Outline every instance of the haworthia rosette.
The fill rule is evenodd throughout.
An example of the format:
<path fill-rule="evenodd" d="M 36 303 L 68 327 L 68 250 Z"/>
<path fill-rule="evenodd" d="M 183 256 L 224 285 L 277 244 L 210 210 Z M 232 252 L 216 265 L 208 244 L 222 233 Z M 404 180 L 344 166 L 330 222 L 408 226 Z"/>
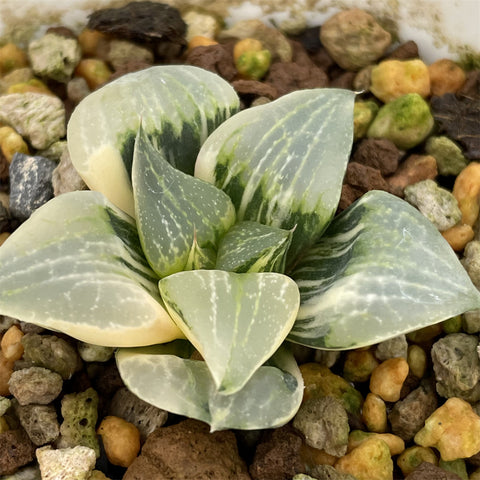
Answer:
<path fill-rule="evenodd" d="M 254 373 L 278 348 L 290 330 L 297 314 L 299 303 L 298 288 L 290 278 L 284 275 L 275 273 L 249 273 L 239 274 L 216 270 L 197 270 L 177 273 L 162 279 L 159 283 L 162 298 L 172 318 L 205 359 L 220 393 L 229 395 L 241 389 Z"/>
<path fill-rule="evenodd" d="M 60 331 L 85 342 L 109 346 L 135 346 L 169 341 L 183 336 L 164 309 L 157 288 L 158 278 L 148 265 L 140 247 L 134 221 L 117 208 L 98 192 L 83 191 L 64 194 L 55 198 L 40 208 L 8 238 L 0 250 L 0 313 L 53 330 Z"/>
<path fill-rule="evenodd" d="M 192 252 L 194 241 L 200 249 L 207 249 L 215 253 L 220 239 L 235 222 L 235 212 L 232 202 L 226 194 L 215 186 L 180 171 L 172 166 L 165 160 L 163 152 L 159 152 L 151 143 L 144 129 L 140 127 L 135 144 L 132 176 L 137 225 L 144 253 L 154 271 L 162 277 L 184 270 Z"/>
<path fill-rule="evenodd" d="M 238 97 L 230 84 L 217 75 L 206 70 L 191 66 L 166 65 L 153 67 L 125 75 L 109 83 L 87 96 L 75 109 L 69 121 L 67 131 L 69 152 L 74 166 L 90 188 L 102 192 L 117 206 L 133 216 L 134 210 L 130 176 L 134 142 L 141 121 L 150 137 L 154 139 L 158 148 L 162 150 L 167 160 L 174 166 L 187 173 L 193 173 L 195 159 L 202 143 L 215 128 L 239 109 Z"/>
<path fill-rule="evenodd" d="M 223 123 L 207 140 L 201 148 L 195 167 L 195 175 L 214 184 L 229 194 L 236 208 L 238 220 L 249 220 L 288 230 L 295 228 L 287 262 L 291 263 L 303 249 L 312 244 L 322 233 L 332 218 L 337 208 L 343 179 L 351 148 L 353 136 L 353 107 L 355 95 L 352 91 L 336 89 L 314 89 L 296 91 L 268 104 L 244 110 Z"/>
<path fill-rule="evenodd" d="M 333 221 L 322 238 L 302 259 L 292 274 L 300 289 L 301 304 L 296 322 L 288 338 L 292 341 L 317 348 L 342 349 L 362 347 L 433 324 L 469 310 L 480 308 L 480 295 L 453 251 L 434 226 L 420 213 L 406 202 L 385 192 L 370 191 Z"/>

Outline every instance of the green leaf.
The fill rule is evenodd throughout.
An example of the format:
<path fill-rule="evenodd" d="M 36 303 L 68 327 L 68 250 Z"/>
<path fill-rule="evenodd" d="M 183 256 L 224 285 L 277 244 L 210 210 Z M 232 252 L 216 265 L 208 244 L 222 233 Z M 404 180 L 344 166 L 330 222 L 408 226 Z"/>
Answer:
<path fill-rule="evenodd" d="M 480 294 L 474 286 L 451 248 L 438 231 L 424 216 L 406 202 L 385 192 L 371 191 L 335 219 L 324 236 L 302 259 L 292 274 L 301 291 L 301 304 L 297 320 L 288 338 L 292 341 L 317 348 L 336 349 L 356 348 L 371 344 L 436 323 L 469 310 L 480 308 Z"/>
<path fill-rule="evenodd" d="M 232 271 L 237 273 L 258 272 L 271 272 L 284 273 L 287 251 L 290 246 L 293 232 L 263 225 L 256 222 L 244 221 L 233 226 L 226 234 L 221 241 L 218 250 L 216 268 L 220 270 Z"/>
<path fill-rule="evenodd" d="M 148 265 L 141 251 L 134 221 L 114 206 L 99 192 L 82 191 L 64 194 L 55 198 L 40 208 L 6 240 L 0 249 L 0 313 L 53 330 L 58 330 L 85 342 L 109 346 L 135 346 L 169 341 L 183 336 L 164 309 L 158 291 L 158 278 Z"/>
<path fill-rule="evenodd" d="M 303 380 L 292 354 L 283 346 L 265 365 L 260 367 L 246 384 L 243 389 L 232 395 L 227 396 L 219 393 L 209 370 L 204 361 L 181 358 L 189 350 L 178 342 L 174 344 L 160 345 L 155 349 L 120 349 L 116 356 L 118 369 L 123 380 L 127 386 L 135 395 L 151 404 L 170 412 L 198 419 L 210 424 L 212 431 L 232 428 L 249 430 L 253 429 L 274 428 L 285 424 L 294 416 L 300 405 L 303 395 Z"/>
<path fill-rule="evenodd" d="M 290 278 L 276 273 L 251 273 L 239 274 L 216 270 L 197 270 L 186 272 L 181 272 L 162 279 L 159 283 L 161 295 L 170 314 L 179 327 L 198 350 L 207 363 L 218 389 L 222 394 L 229 395 L 241 389 L 254 373 L 278 348 L 285 338 L 292 326 L 298 310 L 299 302 L 298 288 Z"/>
<path fill-rule="evenodd" d="M 102 192 L 117 206 L 133 216 L 134 210 L 130 177 L 135 139 L 141 121 L 149 136 L 162 151 L 169 162 L 184 172 L 192 174 L 195 160 L 201 145 L 212 131 L 227 118 L 239 109 L 238 97 L 230 84 L 217 75 L 195 66 L 157 66 L 125 75 L 109 83 L 87 96 L 75 109 L 68 123 L 68 145 L 72 163 L 90 188 Z"/>
<path fill-rule="evenodd" d="M 287 265 L 319 237 L 333 217 L 339 201 L 342 183 L 351 148 L 353 136 L 353 116 L 354 92 L 340 89 L 315 89 L 298 91 L 286 95 L 271 103 L 242 111 L 221 125 L 202 146 L 195 167 L 195 176 L 210 182 L 228 193 L 236 208 L 238 221 L 249 220 L 288 230 L 295 227 Z"/>
<path fill-rule="evenodd" d="M 201 248 L 198 244 L 196 238 L 196 234 L 194 234 L 194 238 L 192 246 L 190 250 L 187 262 L 183 270 L 213 269 L 215 268 L 216 257 L 216 253 L 210 248 Z"/>
<path fill-rule="evenodd" d="M 235 222 L 235 211 L 232 203 L 227 195 L 213 185 L 184 173 L 171 166 L 164 158 L 164 154 L 155 149 L 142 127 L 140 127 L 135 145 L 132 173 L 137 224 L 144 253 L 153 270 L 162 277 L 184 270 L 195 238 L 200 248 L 207 248 L 216 252 L 219 240 Z"/>

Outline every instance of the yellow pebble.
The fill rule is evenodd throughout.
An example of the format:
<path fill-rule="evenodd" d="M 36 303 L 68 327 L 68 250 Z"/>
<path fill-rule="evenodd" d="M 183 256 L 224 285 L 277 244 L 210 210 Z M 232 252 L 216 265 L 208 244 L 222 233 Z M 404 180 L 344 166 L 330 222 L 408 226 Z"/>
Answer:
<path fill-rule="evenodd" d="M 0 75 L 4 75 L 16 69 L 24 67 L 28 65 L 28 59 L 26 53 L 13 43 L 8 43 L 0 48 Z"/>
<path fill-rule="evenodd" d="M 408 447 L 404 452 L 400 454 L 397 460 L 397 465 L 402 471 L 405 477 L 418 467 L 421 463 L 426 462 L 438 465 L 438 459 L 434 452 L 431 448 L 427 447 L 417 446 Z"/>
<path fill-rule="evenodd" d="M 24 335 L 22 331 L 15 325 L 12 325 L 4 334 L 0 342 L 0 346 L 5 359 L 14 362 L 18 360 L 23 356 L 24 348 L 21 342 Z"/>
<path fill-rule="evenodd" d="M 124 467 L 128 467 L 136 458 L 140 449 L 140 434 L 138 429 L 131 423 L 119 417 L 113 416 L 107 416 L 102 421 L 96 432 L 101 436 L 107 458 L 112 464 Z"/>
<path fill-rule="evenodd" d="M 387 103 L 406 94 L 412 93 L 416 93 L 425 98 L 430 94 L 430 79 L 427 65 L 422 61 L 417 58 L 412 60 L 386 60 L 373 67 L 371 74 L 371 82 L 370 89 L 375 96 L 384 102 Z"/>
<path fill-rule="evenodd" d="M 461 223 L 468 225 L 473 226 L 478 217 L 480 208 L 479 202 L 480 188 L 480 163 L 476 162 L 471 162 L 460 172 L 455 181 L 452 192 L 458 203 L 458 205 L 462 213 L 462 219 Z"/>
<path fill-rule="evenodd" d="M 358 480 L 393 480 L 393 463 L 388 445 L 382 440 L 374 436 L 367 439 L 349 453 L 339 459 L 335 465 L 335 469 L 342 473 L 348 473 L 354 476 Z"/>
<path fill-rule="evenodd" d="M 53 95 L 50 89 L 46 86 L 44 82 L 36 78 L 33 78 L 27 81 L 13 84 L 8 87 L 7 92 L 8 94 L 19 93 L 25 93 L 30 92 L 44 94 Z"/>
<path fill-rule="evenodd" d="M 385 401 L 377 395 L 372 393 L 368 393 L 363 404 L 362 411 L 362 418 L 367 428 L 370 432 L 382 433 L 387 430 L 387 411 Z"/>
<path fill-rule="evenodd" d="M 3 244 L 10 235 L 10 233 L 8 232 L 3 232 L 1 233 L 0 234 L 0 247 Z"/>
<path fill-rule="evenodd" d="M 19 152 L 20 153 L 28 154 L 29 152 L 28 146 L 21 136 L 10 126 L 2 126 L 0 129 L 0 148 L 2 152 L 8 163 L 10 163 L 15 153 Z"/>
<path fill-rule="evenodd" d="M 10 360 L 6 359 L 2 351 L 0 351 L 0 396 L 9 396 L 10 394 L 9 387 L 8 383 L 13 372 L 13 367 L 14 363 Z"/>
<path fill-rule="evenodd" d="M 400 398 L 401 389 L 409 371 L 409 367 L 406 359 L 399 357 L 397 358 L 390 358 L 381 363 L 372 373 L 370 380 L 370 391 L 376 394 L 385 401 L 392 402 L 398 401 Z"/>
<path fill-rule="evenodd" d="M 106 35 L 99 31 L 89 29 L 85 29 L 78 35 L 78 40 L 83 56 L 88 57 L 94 57 L 99 55 L 99 48 L 104 44 L 108 42 Z"/>
<path fill-rule="evenodd" d="M 456 397 L 451 397 L 442 406 L 435 410 L 425 422 L 425 426 L 415 435 L 414 440 L 416 444 L 426 447 L 434 447 L 440 452 L 441 458 L 445 461 L 451 461 L 460 458 L 466 458 L 480 452 L 480 417 L 474 412 L 472 407 L 468 402 Z"/>
<path fill-rule="evenodd" d="M 462 87 L 466 80 L 466 74 L 462 68 L 452 60 L 448 59 L 440 59 L 428 66 L 431 86 L 431 95 L 441 96 L 447 93 L 454 93 Z"/>
<path fill-rule="evenodd" d="M 207 46 L 216 45 L 219 43 L 213 39 L 204 36 L 198 35 L 192 37 L 188 43 L 188 49 L 189 51 L 193 49 L 194 48 L 201 46 Z"/>
<path fill-rule="evenodd" d="M 325 452 L 324 450 L 315 448 L 303 443 L 300 449 L 300 453 L 301 461 L 306 465 L 312 468 L 317 465 L 328 465 L 333 466 L 338 459 L 338 458 Z"/>
<path fill-rule="evenodd" d="M 85 58 L 80 61 L 75 70 L 75 75 L 82 77 L 85 79 L 90 89 L 94 90 L 108 81 L 112 75 L 112 71 L 104 61 L 94 58 Z"/>
<path fill-rule="evenodd" d="M 262 42 L 256 39 L 252 38 L 246 38 L 236 42 L 234 46 L 233 53 L 233 57 L 235 62 L 244 54 L 248 52 L 257 52 L 263 50 L 263 46 Z"/>
<path fill-rule="evenodd" d="M 380 439 L 384 441 L 388 446 L 390 450 L 390 453 L 392 456 L 401 454 L 405 449 L 405 444 L 404 440 L 400 437 L 396 435 L 389 433 L 380 433 L 366 432 L 358 430 L 352 430 L 349 435 L 347 452 L 349 452 L 360 445 L 364 441 L 369 438 L 375 437 Z"/>
<path fill-rule="evenodd" d="M 1 415 L 0 420 L 0 433 L 10 430 L 10 427 L 5 417 Z"/>
<path fill-rule="evenodd" d="M 371 350 L 372 349 L 358 349 L 347 352 L 343 369 L 343 376 L 348 380 L 354 382 L 364 382 L 368 380 L 373 370 L 377 367 L 379 363 Z"/>
<path fill-rule="evenodd" d="M 413 375 L 420 379 L 424 376 L 426 370 L 427 364 L 427 355 L 424 349 L 417 345 L 413 344 L 408 347 L 407 361 L 409 368 Z"/>

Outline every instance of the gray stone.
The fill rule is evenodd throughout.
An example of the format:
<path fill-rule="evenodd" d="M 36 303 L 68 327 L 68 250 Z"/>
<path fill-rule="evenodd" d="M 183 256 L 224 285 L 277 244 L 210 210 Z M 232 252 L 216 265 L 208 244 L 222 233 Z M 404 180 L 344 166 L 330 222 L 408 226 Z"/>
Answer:
<path fill-rule="evenodd" d="M 405 335 L 400 335 L 382 342 L 378 344 L 375 351 L 375 355 L 378 360 L 382 361 L 386 360 L 390 358 L 407 358 L 408 350 L 408 343 Z"/>
<path fill-rule="evenodd" d="M 39 149 L 45 149 L 55 142 L 64 137 L 66 133 L 65 118 L 65 110 L 63 102 L 56 96 L 30 92 L 24 93 L 16 93 L 0 96 L 0 121 L 11 126 L 21 135 L 29 141 L 34 148 Z"/>
<path fill-rule="evenodd" d="M 432 414 L 437 407 L 437 399 L 436 394 L 432 386 L 427 383 L 422 383 L 420 386 L 411 392 L 402 400 L 395 403 L 388 416 L 393 433 L 406 441 L 410 441 L 415 435 L 424 425 L 425 420 Z"/>
<path fill-rule="evenodd" d="M 67 87 L 67 96 L 74 104 L 78 104 L 81 100 L 91 93 L 91 90 L 86 80 L 82 77 L 74 77 L 68 82 Z"/>
<path fill-rule="evenodd" d="M 38 405 L 36 404 L 22 405 L 17 404 L 15 410 L 20 422 L 20 423 L 27 433 L 31 441 L 37 446 L 41 446 L 56 440 L 59 435 L 59 424 L 57 418 L 57 414 L 54 405 Z"/>
<path fill-rule="evenodd" d="M 480 310 L 479 309 L 466 312 L 462 315 L 462 328 L 465 333 L 471 334 L 480 333 Z"/>
<path fill-rule="evenodd" d="M 50 446 L 46 446 L 36 450 L 36 455 L 40 468 L 42 480 L 87 480 L 95 467 L 96 459 L 95 451 L 90 448 L 82 446 L 77 446 L 72 448 L 54 449 Z"/>
<path fill-rule="evenodd" d="M 54 196 L 73 191 L 82 190 L 88 188 L 72 164 L 68 150 L 61 155 L 60 162 L 53 172 L 52 179 Z"/>
<path fill-rule="evenodd" d="M 348 417 L 347 413 L 340 400 L 330 396 L 325 397 L 315 398 L 310 399 L 303 403 L 296 415 L 293 422 L 293 426 L 305 436 L 306 443 L 314 448 L 321 449 L 331 455 L 337 456 L 341 456 L 345 454 L 347 450 L 349 428 Z"/>
<path fill-rule="evenodd" d="M 45 368 L 39 367 L 31 367 L 15 371 L 11 375 L 9 382 L 9 388 L 11 393 L 18 401 L 20 405 L 37 404 L 45 405 L 51 403 L 61 392 L 63 385 L 62 377 L 59 374 Z"/>
<path fill-rule="evenodd" d="M 11 406 L 11 401 L 10 399 L 6 397 L 0 396 L 0 417 L 4 415 Z"/>
<path fill-rule="evenodd" d="M 478 337 L 462 333 L 453 333 L 445 336 L 433 344 L 431 351 L 434 371 L 437 383 L 436 384 L 437 393 L 441 396 L 446 398 L 457 397 L 469 402 L 476 402 L 480 400 L 480 360 L 477 352 L 478 342 Z"/>
<path fill-rule="evenodd" d="M 445 136 L 432 136 L 427 141 L 425 145 L 425 151 L 436 159 L 438 171 L 440 175 L 457 175 L 466 167 L 469 162 L 463 154 L 459 146 L 449 138 Z"/>
<path fill-rule="evenodd" d="M 316 480 L 358 480 L 354 476 L 347 473 L 343 473 L 339 472 L 333 467 L 329 465 L 317 465 L 312 468 L 311 475 L 313 475 Z"/>
<path fill-rule="evenodd" d="M 53 197 L 52 174 L 56 166 L 55 162 L 49 159 L 38 156 L 31 156 L 19 153 L 15 153 L 10 164 L 10 212 L 12 216 L 22 221 L 28 219 L 33 212 Z"/>
<path fill-rule="evenodd" d="M 112 358 L 115 348 L 113 347 L 108 347 L 97 345 L 95 345 L 83 342 L 78 342 L 77 347 L 79 354 L 83 361 L 88 362 L 106 362 Z"/>
<path fill-rule="evenodd" d="M 65 380 L 69 379 L 81 366 L 81 360 L 75 348 L 66 341 L 59 337 L 52 335 L 26 334 L 21 341 L 24 348 L 24 359 L 38 366 L 44 367 L 58 373 Z"/>
<path fill-rule="evenodd" d="M 436 227 L 440 232 L 448 229 L 460 222 L 462 215 L 457 201 L 451 192 L 437 185 L 435 181 L 431 180 L 424 180 L 415 184 L 406 187 L 404 191 L 406 201 L 418 208 L 422 214 L 428 218 Z"/>
<path fill-rule="evenodd" d="M 40 470 L 37 465 L 30 465 L 32 466 L 27 466 L 16 471 L 14 474 L 2 477 L 2 480 L 42 480 Z"/>
<path fill-rule="evenodd" d="M 168 417 L 168 413 L 140 399 L 126 388 L 122 388 L 117 391 L 112 399 L 109 411 L 110 415 L 119 417 L 135 425 L 138 429 L 140 433 L 142 442 L 148 437 L 148 435 L 158 428 L 164 425 Z"/>
<path fill-rule="evenodd" d="M 53 33 L 48 33 L 39 39 L 31 41 L 28 47 L 28 52 L 29 58 L 32 68 L 36 75 L 52 79 L 65 84 L 71 77 L 75 68 L 81 59 L 82 53 L 77 39 L 64 36 Z"/>
<path fill-rule="evenodd" d="M 154 58 L 153 52 L 149 49 L 143 46 L 139 45 L 127 40 L 112 39 L 109 44 L 109 49 L 107 59 L 115 70 L 120 70 L 132 61 L 138 61 L 147 64 L 153 64 Z"/>
<path fill-rule="evenodd" d="M 323 45 L 334 60 L 339 65 L 344 69 L 356 71 L 373 63 L 383 55 L 391 42 L 391 35 L 379 25 L 377 21 L 371 15 L 364 11 L 359 9 L 352 9 L 343 11 L 329 18 L 322 26 L 320 33 L 320 38 Z"/>
<path fill-rule="evenodd" d="M 464 267 L 473 283 L 477 288 L 480 288 L 480 240 L 474 240 L 466 244 L 464 251 L 464 255 L 461 262 Z"/>
<path fill-rule="evenodd" d="M 73 447 L 80 445 L 91 448 L 95 451 L 97 458 L 100 454 L 100 450 L 96 432 L 96 425 L 98 417 L 98 395 L 94 389 L 90 388 L 83 392 L 70 394 L 65 395 L 62 399 L 61 404 L 61 412 L 63 419 L 60 429 L 60 437 L 57 443 L 59 448 Z"/>

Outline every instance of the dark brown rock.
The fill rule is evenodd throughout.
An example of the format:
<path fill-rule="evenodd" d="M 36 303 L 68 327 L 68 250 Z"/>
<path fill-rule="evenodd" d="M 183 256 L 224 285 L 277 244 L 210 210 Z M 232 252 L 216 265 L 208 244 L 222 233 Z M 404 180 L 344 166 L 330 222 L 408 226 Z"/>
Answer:
<path fill-rule="evenodd" d="M 229 431 L 222 431 L 211 433 L 207 424 L 192 419 L 188 419 L 172 426 L 159 428 L 148 437 L 140 454 L 128 469 L 122 480 L 143 480 L 147 479 L 166 480 L 194 479 L 199 480 L 251 480 L 245 464 L 238 454 L 236 439 L 233 433 Z"/>
<path fill-rule="evenodd" d="M 257 446 L 252 465 L 250 467 L 250 473 L 253 480 L 285 480 L 290 479 L 295 475 L 299 473 L 305 473 L 305 465 L 301 458 L 300 453 L 303 441 L 299 434 L 289 426 L 285 426 L 278 429 L 274 430 L 268 434 L 266 439 Z"/>
<path fill-rule="evenodd" d="M 480 99 L 480 70 L 473 70 L 467 73 L 466 80 L 463 86 L 457 93 L 460 96 L 471 98 Z"/>
<path fill-rule="evenodd" d="M 428 462 L 424 462 L 405 478 L 405 480 L 461 480 L 461 477 L 452 472 L 449 472 Z"/>
<path fill-rule="evenodd" d="M 341 74 L 337 76 L 331 81 L 329 86 L 333 88 L 353 89 L 353 84 L 354 80 L 356 77 L 357 73 L 348 71 L 349 72 L 344 72 Z"/>
<path fill-rule="evenodd" d="M 130 2 L 125 7 L 101 9 L 94 12 L 89 16 L 87 28 L 99 31 L 117 37 L 145 42 L 157 43 L 162 42 L 185 43 L 184 37 L 186 32 L 186 25 L 177 9 L 165 4 L 148 1 Z"/>
<path fill-rule="evenodd" d="M 389 175 L 394 173 L 397 169 L 399 164 L 399 160 L 401 156 L 401 151 L 396 147 L 394 143 L 387 139 L 373 138 L 368 138 L 361 141 L 357 147 L 352 157 L 352 161 L 371 167 L 378 169 L 382 175 Z"/>
<path fill-rule="evenodd" d="M 201 46 L 192 49 L 188 54 L 185 61 L 188 64 L 203 68 L 221 76 L 228 81 L 232 81 L 238 73 L 234 65 L 232 50 L 227 46 L 218 44 L 217 45 Z"/>
<path fill-rule="evenodd" d="M 35 446 L 30 440 L 26 432 L 22 429 L 16 429 L 14 430 L 10 430 L 0 433 L 0 475 L 10 475 L 14 473 L 20 468 L 31 462 L 34 458 Z"/>
<path fill-rule="evenodd" d="M 395 403 L 388 417 L 392 428 L 392 432 L 406 441 L 410 441 L 415 435 L 424 425 L 425 420 L 430 416 L 437 407 L 437 398 L 434 390 L 430 384 L 421 384 L 418 388 L 414 390 L 402 400 Z"/>

